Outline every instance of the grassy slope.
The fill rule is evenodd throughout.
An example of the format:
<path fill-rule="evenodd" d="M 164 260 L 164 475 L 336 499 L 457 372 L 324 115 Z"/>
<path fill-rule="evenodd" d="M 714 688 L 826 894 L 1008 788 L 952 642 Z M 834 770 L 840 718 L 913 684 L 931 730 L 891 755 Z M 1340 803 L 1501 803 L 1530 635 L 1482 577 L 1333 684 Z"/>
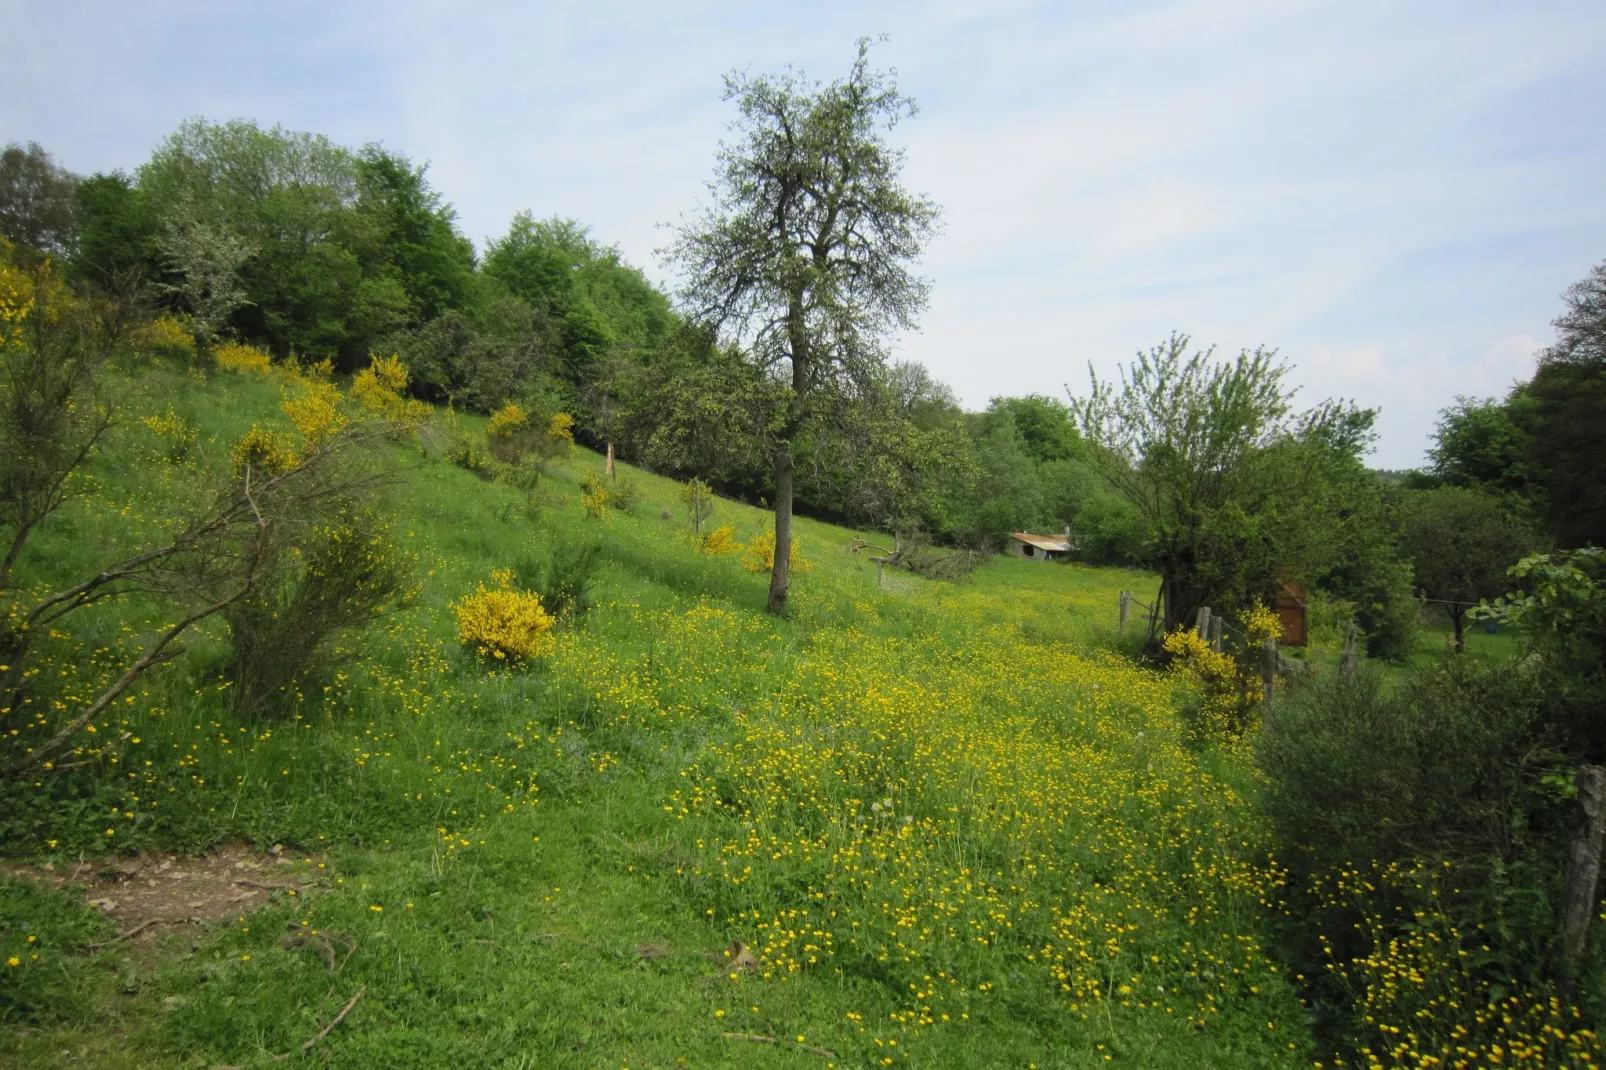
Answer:
<path fill-rule="evenodd" d="M 1153 586 L 1140 574 L 997 559 L 964 588 L 877 575 L 845 530 L 800 519 L 804 552 L 816 567 L 798 582 L 791 621 L 762 615 L 765 578 L 686 546 L 674 484 L 624 468 L 643 500 L 601 525 L 581 519 L 577 479 L 601 461 L 582 451 L 558 466 L 533 499 L 450 466 L 413 444 L 388 453 L 398 537 L 418 553 L 424 586 L 416 606 L 350 641 L 349 660 L 282 719 L 241 724 L 229 708 L 218 633 L 151 678 L 106 732 L 128 732 L 103 777 L 67 775 L 1 801 L 6 853 L 63 859 L 83 851 L 202 846 L 238 836 L 323 857 L 329 886 L 153 959 L 136 953 L 66 954 L 73 925 L 39 922 L 41 961 L 0 976 L 0 985 L 51 987 L 66 1016 L 5 1029 L 0 1056 L 16 1065 L 258 1065 L 310 1037 L 363 984 L 367 996 L 322 1046 L 336 1066 L 1097 1066 L 1275 1066 L 1309 1051 L 1299 1004 L 1262 947 L 1272 880 L 1262 865 L 1267 837 L 1241 798 L 1185 750 L 1169 684 L 1107 654 L 1119 589 Z M 41 583 L 84 571 L 109 542 L 138 543 L 252 422 L 274 420 L 278 388 L 238 377 L 146 373 L 128 408 L 160 413 L 170 402 L 202 429 L 194 459 L 175 467 L 146 429 L 131 425 L 96 472 L 106 494 L 76 507 L 38 541 L 29 566 Z M 606 540 L 598 608 L 563 636 L 550 663 L 526 672 L 492 672 L 455 644 L 449 604 L 541 542 L 578 533 Z M 103 670 L 92 652 L 119 643 L 126 622 L 109 617 L 57 642 L 64 689 Z M 334 978 L 314 951 L 280 946 L 287 927 L 350 934 L 358 948 Z M 16 919 L 50 914 L 13 890 L 0 897 L 0 942 L 17 938 Z M 717 518 L 748 538 L 766 523 L 759 511 L 722 501 Z M 722 950 L 739 939 L 758 956 L 752 973 L 736 969 Z"/>

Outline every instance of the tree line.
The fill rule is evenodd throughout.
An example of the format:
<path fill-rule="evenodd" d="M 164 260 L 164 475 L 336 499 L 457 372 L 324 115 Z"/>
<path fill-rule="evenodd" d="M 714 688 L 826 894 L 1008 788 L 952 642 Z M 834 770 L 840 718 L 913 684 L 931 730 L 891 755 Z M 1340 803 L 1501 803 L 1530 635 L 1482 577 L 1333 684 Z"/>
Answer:
<path fill-rule="evenodd" d="M 1606 512 L 1600 467 L 1605 264 L 1569 291 L 1556 346 L 1542 354 L 1536 374 L 1503 400 L 1462 399 L 1442 417 L 1428 470 L 1390 479 L 1365 467 L 1376 413 L 1339 401 L 1295 412 L 1285 363 L 1265 348 L 1223 362 L 1179 333 L 1135 357 L 1116 384 L 1094 380 L 1085 392 L 996 398 L 981 412 L 965 412 L 945 383 L 887 351 L 888 332 L 914 326 L 928 291 L 913 267 L 939 219 L 937 206 L 904 188 L 893 128 L 916 112 L 862 42 L 848 77 L 823 85 L 797 75 L 729 77 L 739 136 L 719 150 L 711 207 L 679 226 L 666 256 L 687 282 L 670 296 L 577 221 L 522 212 L 478 252 L 422 166 L 377 144 L 349 150 L 321 136 L 243 122 L 186 121 L 136 171 L 74 176 L 37 145 L 10 145 L 0 157 L 0 234 L 56 259 L 69 280 L 111 295 L 138 292 L 186 320 L 201 343 L 238 337 L 287 362 L 325 360 L 352 374 L 374 354 L 400 354 L 419 398 L 486 414 L 511 401 L 534 413 L 571 413 L 577 439 L 654 469 L 776 507 L 778 548 L 773 605 L 784 608 L 791 503 L 815 515 L 953 547 L 999 547 L 1011 531 L 1072 531 L 1083 560 L 1159 570 L 1157 635 L 1189 620 L 1200 605 L 1233 611 L 1267 599 L 1290 577 L 1306 584 L 1326 616 L 1355 619 L 1373 655 L 1404 657 L 1426 596 L 1452 621 L 1459 648 L 1469 606 L 1504 592 L 1505 570 L 1528 550 L 1601 542 Z"/>

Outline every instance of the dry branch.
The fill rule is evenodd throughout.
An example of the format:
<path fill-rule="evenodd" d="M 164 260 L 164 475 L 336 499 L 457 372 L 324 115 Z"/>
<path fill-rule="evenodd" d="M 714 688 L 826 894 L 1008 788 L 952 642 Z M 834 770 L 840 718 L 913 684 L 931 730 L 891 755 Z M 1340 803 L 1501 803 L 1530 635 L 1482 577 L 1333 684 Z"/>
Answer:
<path fill-rule="evenodd" d="M 366 992 L 366 985 L 362 985 L 358 990 L 335 1017 L 316 1035 L 305 1042 L 301 1048 L 302 1054 L 307 1054 L 335 1028 L 337 1027 Z M 294 1053 L 284 1053 L 274 1057 L 276 1062 L 290 1059 Z"/>

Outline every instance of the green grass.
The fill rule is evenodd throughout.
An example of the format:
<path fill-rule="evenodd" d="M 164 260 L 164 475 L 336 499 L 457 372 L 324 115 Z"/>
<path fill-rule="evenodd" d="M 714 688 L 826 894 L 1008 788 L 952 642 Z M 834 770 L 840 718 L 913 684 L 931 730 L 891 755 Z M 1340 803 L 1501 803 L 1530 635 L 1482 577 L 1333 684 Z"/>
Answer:
<path fill-rule="evenodd" d="M 62 899 L 0 898 L 0 940 L 14 940 L 23 921 L 52 936 L 53 959 L 0 972 L 0 984 L 45 994 L 4 1019 L 0 1059 L 19 1066 L 264 1066 L 310 1039 L 360 989 L 365 995 L 318 1047 L 333 1065 L 356 1067 L 995 1066 L 1273 1066 L 1309 1057 L 1298 999 L 1269 955 L 1268 832 L 1235 788 L 1254 779 L 1231 757 L 1189 751 L 1168 680 L 1119 659 L 1118 592 L 1152 592 L 1145 574 L 997 558 L 962 586 L 879 574 L 850 531 L 800 517 L 797 528 L 812 569 L 798 578 L 789 620 L 762 614 L 768 577 L 690 549 L 675 483 L 621 465 L 641 501 L 600 524 L 581 516 L 578 482 L 603 462 L 579 450 L 528 494 L 448 465 L 429 435 L 383 453 L 396 538 L 417 554 L 422 590 L 415 606 L 342 641 L 347 657 L 291 708 L 249 721 L 235 715 L 225 679 L 226 634 L 212 625 L 98 727 L 102 739 L 127 734 L 98 765 L 4 789 L 0 819 L 5 854 L 42 860 L 116 851 L 199 849 L 233 839 L 285 844 L 326 861 L 322 885 L 198 940 L 162 937 L 157 954 L 82 951 L 93 918 Z M 111 549 L 155 538 L 253 422 L 274 421 L 278 387 L 240 377 L 143 369 L 124 392 L 128 416 L 177 409 L 200 428 L 192 457 L 174 465 L 152 432 L 130 420 L 95 466 L 93 488 L 40 534 L 23 565 L 28 582 L 48 586 L 86 573 Z M 549 539 L 602 538 L 596 609 L 566 630 L 547 665 L 494 670 L 456 644 L 450 604 Z M 67 698 L 110 671 L 128 632 L 168 611 L 158 603 L 125 602 L 51 640 L 51 687 Z M 762 511 L 721 500 L 715 518 L 747 541 L 769 522 Z M 314 941 L 286 946 L 285 935 L 316 930 L 355 947 L 333 974 Z M 761 954 L 754 972 L 734 968 L 726 951 L 738 939 Z"/>

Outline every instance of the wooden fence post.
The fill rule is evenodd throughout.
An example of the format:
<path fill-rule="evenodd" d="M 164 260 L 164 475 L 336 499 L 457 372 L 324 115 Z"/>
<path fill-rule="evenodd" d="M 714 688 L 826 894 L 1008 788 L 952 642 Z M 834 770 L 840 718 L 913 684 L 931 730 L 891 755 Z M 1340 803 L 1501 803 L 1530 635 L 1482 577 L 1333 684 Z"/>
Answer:
<path fill-rule="evenodd" d="M 1272 727 L 1274 698 L 1277 670 L 1279 657 L 1276 638 L 1268 637 L 1262 642 L 1261 661 L 1261 672 L 1263 684 L 1263 730 L 1269 731 Z"/>
<path fill-rule="evenodd" d="M 1565 887 L 1564 940 L 1563 953 L 1564 975 L 1569 986 L 1575 978 L 1587 944 L 1590 924 L 1599 904 L 1598 889 L 1603 843 L 1606 838 L 1606 766 L 1586 765 L 1579 768 L 1576 776 L 1579 822 L 1573 839 Z"/>
<path fill-rule="evenodd" d="M 1352 675 L 1357 667 L 1356 632 L 1357 628 L 1356 621 L 1352 618 L 1348 625 L 1344 649 L 1341 656 L 1340 669 L 1341 674 L 1347 676 Z"/>
<path fill-rule="evenodd" d="M 1120 595 L 1119 618 L 1119 630 L 1123 632 L 1128 622 L 1130 614 L 1132 597 L 1131 592 L 1127 590 L 1123 590 Z"/>
<path fill-rule="evenodd" d="M 1208 641 L 1211 612 L 1210 607 L 1204 606 L 1199 608 L 1196 619 L 1195 630 L 1200 638 Z"/>
<path fill-rule="evenodd" d="M 1210 619 L 1210 632 L 1209 641 L 1214 652 L 1218 653 L 1222 651 L 1224 624 L 1223 617 L 1213 615 Z"/>

